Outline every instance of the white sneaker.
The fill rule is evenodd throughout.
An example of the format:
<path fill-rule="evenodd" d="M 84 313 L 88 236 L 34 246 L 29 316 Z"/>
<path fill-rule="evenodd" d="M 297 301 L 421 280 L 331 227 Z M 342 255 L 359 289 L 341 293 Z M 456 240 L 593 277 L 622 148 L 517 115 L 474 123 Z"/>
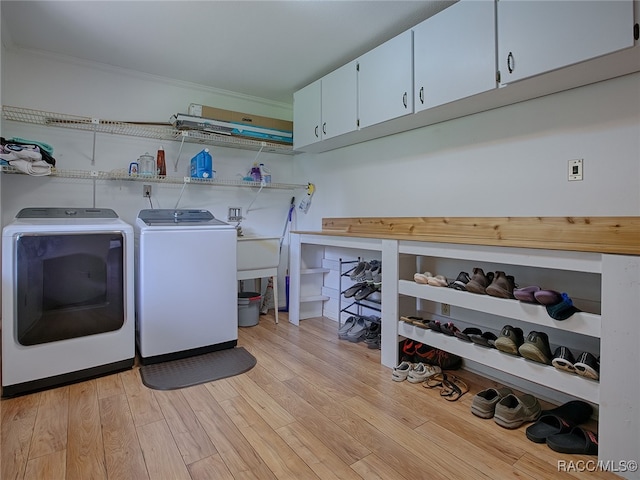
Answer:
<path fill-rule="evenodd" d="M 398 366 L 394 367 L 392 374 L 392 380 L 397 381 L 404 381 L 412 370 L 413 368 L 413 364 L 407 361 L 402 361 Z"/>

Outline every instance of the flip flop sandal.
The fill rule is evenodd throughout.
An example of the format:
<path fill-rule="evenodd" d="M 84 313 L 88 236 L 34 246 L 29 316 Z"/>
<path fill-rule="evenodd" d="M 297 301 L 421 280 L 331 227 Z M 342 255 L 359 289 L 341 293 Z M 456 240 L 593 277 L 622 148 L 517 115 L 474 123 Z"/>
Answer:
<path fill-rule="evenodd" d="M 468 386 L 459 378 L 451 375 L 446 378 L 443 382 L 443 388 L 440 393 L 440 395 L 449 401 L 456 401 L 463 395 L 468 392 Z"/>
<path fill-rule="evenodd" d="M 430 322 L 429 320 L 428 327 L 433 331 L 442 333 L 441 326 L 441 322 L 436 320 L 431 320 Z"/>
<path fill-rule="evenodd" d="M 497 340 L 497 336 L 491 332 L 487 331 L 479 335 L 475 334 L 469 335 L 473 343 L 483 346 L 493 348 L 495 347 L 495 340 Z"/>
<path fill-rule="evenodd" d="M 560 453 L 575 454 L 598 455 L 598 438 L 597 434 L 588 430 L 579 427 L 575 427 L 568 433 L 550 435 L 546 440 L 547 445 L 553 450 Z"/>
<path fill-rule="evenodd" d="M 482 331 L 478 328 L 474 327 L 469 327 L 467 328 L 466 328 L 462 331 L 456 331 L 455 334 L 456 337 L 463 341 L 471 343 L 472 341 L 470 337 L 470 335 L 481 335 Z"/>
<path fill-rule="evenodd" d="M 423 384 L 424 387 L 433 389 L 434 388 L 438 388 L 442 387 L 444 383 L 447 379 L 447 374 L 441 372 L 433 375 L 426 380 Z"/>
<path fill-rule="evenodd" d="M 400 320 L 405 322 L 406 323 L 414 325 L 423 327 L 425 326 L 423 318 L 415 316 L 402 316 L 401 315 Z"/>
<path fill-rule="evenodd" d="M 441 326 L 441 332 L 449 336 L 455 336 L 456 332 L 459 332 L 459 329 L 452 323 L 454 322 L 449 322 Z"/>
<path fill-rule="evenodd" d="M 367 286 L 367 284 L 365 283 L 357 283 L 344 291 L 343 294 L 345 298 L 349 298 L 354 296 L 358 291 Z"/>

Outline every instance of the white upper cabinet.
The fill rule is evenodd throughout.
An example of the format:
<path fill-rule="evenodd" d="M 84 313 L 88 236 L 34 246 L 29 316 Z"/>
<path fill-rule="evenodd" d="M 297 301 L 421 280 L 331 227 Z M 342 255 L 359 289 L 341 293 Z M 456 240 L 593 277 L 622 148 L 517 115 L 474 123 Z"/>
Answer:
<path fill-rule="evenodd" d="M 359 125 L 363 128 L 402 116 L 413 113 L 413 32 L 408 30 L 363 55 L 358 61 Z"/>
<path fill-rule="evenodd" d="M 355 60 L 322 77 L 322 138 L 326 139 L 357 130 L 357 107 L 358 103 L 357 80 L 357 64 Z"/>
<path fill-rule="evenodd" d="M 357 66 L 356 61 L 352 61 L 325 76 L 321 79 L 294 93 L 294 149 L 300 149 L 317 142 L 353 131 L 357 129 Z"/>
<path fill-rule="evenodd" d="M 495 0 L 461 0 L 414 27 L 414 99 L 416 112 L 464 98 L 496 88 L 496 43 Z"/>
<path fill-rule="evenodd" d="M 498 57 L 502 84 L 506 84 L 621 50 L 633 46 L 633 25 L 634 21 L 632 0 L 558 0 L 550 1 L 528 0 L 499 0 L 497 4 L 498 32 Z"/>
<path fill-rule="evenodd" d="M 321 80 L 318 80 L 294 93 L 293 132 L 294 149 L 298 149 L 321 140 Z"/>

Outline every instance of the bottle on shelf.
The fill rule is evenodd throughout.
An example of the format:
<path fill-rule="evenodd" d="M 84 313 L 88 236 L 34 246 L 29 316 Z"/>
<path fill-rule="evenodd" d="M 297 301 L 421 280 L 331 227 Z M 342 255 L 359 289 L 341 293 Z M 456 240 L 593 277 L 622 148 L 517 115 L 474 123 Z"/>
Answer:
<path fill-rule="evenodd" d="M 260 163 L 259 165 L 259 169 L 261 177 L 261 181 L 267 184 L 271 184 L 271 173 L 269 169 L 263 164 L 265 163 Z"/>
<path fill-rule="evenodd" d="M 162 146 L 161 145 L 159 149 L 157 152 L 157 175 L 160 176 L 166 176 L 166 167 L 165 154 L 164 150 Z"/>
<path fill-rule="evenodd" d="M 253 181 L 256 182 L 260 182 L 262 177 L 261 176 L 260 168 L 257 163 L 254 163 L 253 168 L 252 166 L 250 175 Z"/>

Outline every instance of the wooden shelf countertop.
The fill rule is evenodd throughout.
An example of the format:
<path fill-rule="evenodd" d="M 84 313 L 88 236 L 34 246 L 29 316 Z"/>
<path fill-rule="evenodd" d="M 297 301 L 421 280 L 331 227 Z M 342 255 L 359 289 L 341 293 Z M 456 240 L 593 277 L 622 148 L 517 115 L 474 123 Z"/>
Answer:
<path fill-rule="evenodd" d="M 640 216 L 594 217 L 357 217 L 323 218 L 321 231 L 297 231 L 293 233 L 354 237 L 374 238 L 447 243 L 575 251 L 631 255 L 640 255 Z"/>

